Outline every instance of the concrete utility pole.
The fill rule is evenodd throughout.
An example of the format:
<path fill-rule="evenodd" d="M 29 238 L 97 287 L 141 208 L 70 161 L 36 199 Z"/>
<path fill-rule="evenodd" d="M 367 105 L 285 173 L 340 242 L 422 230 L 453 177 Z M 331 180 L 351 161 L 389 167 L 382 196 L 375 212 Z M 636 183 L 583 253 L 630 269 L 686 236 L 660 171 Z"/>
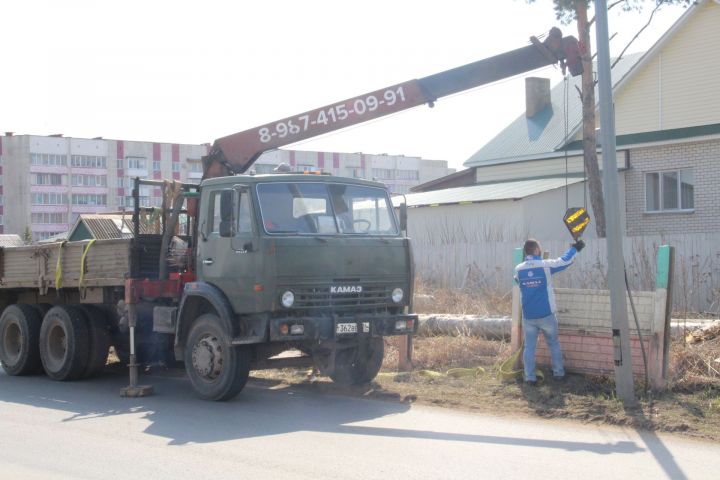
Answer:
<path fill-rule="evenodd" d="M 636 405 L 632 367 L 627 309 L 627 300 L 625 292 L 624 261 L 621 233 L 615 130 L 609 49 L 607 6 L 606 0 L 596 0 L 596 31 L 598 59 L 598 74 L 599 106 L 601 121 L 601 138 L 603 165 L 603 182 L 606 213 L 608 264 L 608 280 L 610 292 L 616 388 L 618 396 L 626 407 L 632 407 Z"/>

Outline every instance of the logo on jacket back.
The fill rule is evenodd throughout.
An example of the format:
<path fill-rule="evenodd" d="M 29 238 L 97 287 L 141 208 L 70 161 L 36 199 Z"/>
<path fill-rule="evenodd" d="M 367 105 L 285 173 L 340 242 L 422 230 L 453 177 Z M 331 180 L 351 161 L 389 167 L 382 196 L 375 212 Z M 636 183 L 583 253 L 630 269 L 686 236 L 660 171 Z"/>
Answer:
<path fill-rule="evenodd" d="M 354 293 L 362 293 L 363 286 L 330 286 L 330 294 Z"/>

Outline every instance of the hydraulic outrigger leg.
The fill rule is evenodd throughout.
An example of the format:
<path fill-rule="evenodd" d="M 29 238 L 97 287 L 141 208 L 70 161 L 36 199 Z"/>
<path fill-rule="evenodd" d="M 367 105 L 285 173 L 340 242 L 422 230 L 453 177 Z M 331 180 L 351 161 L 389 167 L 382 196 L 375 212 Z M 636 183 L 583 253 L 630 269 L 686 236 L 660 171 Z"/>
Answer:
<path fill-rule="evenodd" d="M 138 385 L 138 366 L 135 348 L 135 328 L 137 324 L 137 313 L 136 304 L 132 301 L 126 303 L 128 318 L 130 340 L 129 371 L 129 385 L 121 390 L 120 395 L 124 397 L 141 397 L 153 395 L 153 387 L 149 385 Z"/>

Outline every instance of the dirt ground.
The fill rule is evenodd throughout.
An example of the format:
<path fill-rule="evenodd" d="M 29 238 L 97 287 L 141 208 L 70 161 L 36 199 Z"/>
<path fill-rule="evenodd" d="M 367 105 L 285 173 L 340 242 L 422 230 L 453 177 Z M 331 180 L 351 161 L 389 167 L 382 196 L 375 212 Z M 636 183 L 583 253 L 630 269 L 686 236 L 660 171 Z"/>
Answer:
<path fill-rule="evenodd" d="M 397 375 L 394 370 L 397 364 L 397 351 L 393 339 L 387 342 L 384 368 L 371 385 L 348 388 L 333 384 L 329 378 L 314 375 L 310 370 L 293 370 L 253 372 L 254 381 L 279 380 L 289 385 L 335 394 L 371 397 L 391 401 L 414 403 L 488 413 L 503 416 L 526 416 L 573 419 L 581 422 L 621 425 L 664 432 L 669 432 L 720 442 L 720 379 L 701 377 L 687 370 L 687 358 L 693 358 L 679 342 L 672 347 L 675 362 L 671 361 L 672 389 L 659 395 L 644 392 L 642 380 L 635 381 L 639 404 L 636 409 L 626 410 L 616 397 L 612 379 L 569 374 L 562 384 L 551 380 L 541 382 L 535 387 L 529 387 L 516 380 L 508 381 L 499 380 L 496 375 L 497 365 L 511 354 L 508 344 L 501 341 L 459 336 L 455 337 L 419 337 L 414 339 L 414 371 Z M 443 374 L 450 369 L 482 367 L 475 373 L 457 378 Z M 710 345 L 713 352 L 720 352 L 720 339 L 716 339 L 716 345 Z"/>

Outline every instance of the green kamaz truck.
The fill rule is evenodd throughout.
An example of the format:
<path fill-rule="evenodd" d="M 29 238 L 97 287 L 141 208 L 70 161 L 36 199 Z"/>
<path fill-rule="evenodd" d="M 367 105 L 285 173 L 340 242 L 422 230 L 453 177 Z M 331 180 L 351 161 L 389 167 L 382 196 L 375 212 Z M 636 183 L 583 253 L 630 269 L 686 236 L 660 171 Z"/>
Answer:
<path fill-rule="evenodd" d="M 242 391 L 251 369 L 311 365 L 342 384 L 359 384 L 373 379 L 381 368 L 385 336 L 413 334 L 418 328 L 417 316 L 412 314 L 413 262 L 410 241 L 403 233 L 403 210 L 399 219 L 382 183 L 324 175 L 281 173 L 269 175 L 245 174 L 262 152 L 423 104 L 432 105 L 438 98 L 557 62 L 577 75 L 581 70 L 577 41 L 554 28 L 542 43 L 533 38 L 532 45 L 431 76 L 402 83 L 216 140 L 203 162 L 205 175 L 200 185 L 135 179 L 132 239 L 67 242 L 0 249 L 0 362 L 8 375 L 41 373 L 61 382 L 95 375 L 104 369 L 111 345 L 130 370 L 130 382 L 123 395 L 145 395 L 151 390 L 138 384 L 138 366 L 153 362 L 182 361 L 195 392 L 208 400 L 228 400 Z M 159 212 L 139 206 L 139 189 L 142 184 L 163 188 L 165 201 Z M 149 218 L 157 218 L 155 228 L 149 228 Z"/>

